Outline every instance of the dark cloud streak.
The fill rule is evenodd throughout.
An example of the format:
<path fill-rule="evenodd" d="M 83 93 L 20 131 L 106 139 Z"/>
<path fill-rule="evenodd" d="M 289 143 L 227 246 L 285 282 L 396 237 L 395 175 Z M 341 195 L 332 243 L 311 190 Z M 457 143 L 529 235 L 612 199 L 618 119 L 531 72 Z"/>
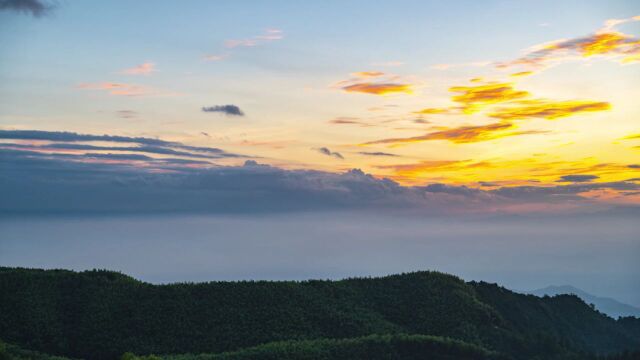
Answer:
<path fill-rule="evenodd" d="M 202 107 L 202 111 L 205 112 L 216 112 L 224 114 L 230 116 L 242 116 L 246 115 L 244 113 L 238 106 L 229 104 L 227 105 L 219 105 L 207 107 Z"/>

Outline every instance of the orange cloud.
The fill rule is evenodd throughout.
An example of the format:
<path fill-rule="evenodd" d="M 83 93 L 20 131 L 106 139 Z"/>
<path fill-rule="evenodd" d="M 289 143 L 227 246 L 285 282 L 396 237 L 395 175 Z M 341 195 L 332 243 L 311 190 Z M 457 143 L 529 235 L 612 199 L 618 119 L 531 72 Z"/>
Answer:
<path fill-rule="evenodd" d="M 529 118 L 535 118 L 554 119 L 566 117 L 579 113 L 610 110 L 611 106 L 608 102 L 584 101 L 579 100 L 563 101 L 554 101 L 542 99 L 518 101 L 513 106 L 501 107 L 494 110 L 489 116 L 504 120 L 511 120 Z"/>
<path fill-rule="evenodd" d="M 152 73 L 157 71 L 155 68 L 155 64 L 151 62 L 146 62 L 144 63 L 139 65 L 132 68 L 126 69 L 122 71 L 122 73 L 130 75 L 149 75 Z"/>
<path fill-rule="evenodd" d="M 410 94 L 413 92 L 410 84 L 392 83 L 378 83 L 364 82 L 362 83 L 358 83 L 342 87 L 343 90 L 347 92 L 357 92 L 376 95 L 383 95 L 395 93 L 405 93 Z"/>
<path fill-rule="evenodd" d="M 420 142 L 434 140 L 445 140 L 457 143 L 470 143 L 490 140 L 510 136 L 538 133 L 533 131 L 523 132 L 510 132 L 504 131 L 514 128 L 514 124 L 504 122 L 485 125 L 475 126 L 466 126 L 438 131 L 415 137 L 401 138 L 392 138 L 373 141 L 365 143 L 364 145 L 379 144 L 398 144 Z"/>
<path fill-rule="evenodd" d="M 457 92 L 462 94 L 453 96 L 452 100 L 463 105 L 462 111 L 466 114 L 471 114 L 480 110 L 481 108 L 492 104 L 501 103 L 524 98 L 530 96 L 530 93 L 526 91 L 515 90 L 511 83 L 490 83 L 488 84 L 473 86 L 456 86 L 449 89 L 452 92 Z"/>

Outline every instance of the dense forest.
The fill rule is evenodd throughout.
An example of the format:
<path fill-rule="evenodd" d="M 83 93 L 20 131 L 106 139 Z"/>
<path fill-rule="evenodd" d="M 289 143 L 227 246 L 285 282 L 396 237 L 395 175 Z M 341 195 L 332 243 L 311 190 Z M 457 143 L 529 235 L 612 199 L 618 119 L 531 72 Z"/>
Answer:
<path fill-rule="evenodd" d="M 454 276 L 436 272 L 419 272 L 376 278 L 356 278 L 337 281 L 315 280 L 301 282 L 265 281 L 190 283 L 155 285 L 139 281 L 123 274 L 102 270 L 80 272 L 13 268 L 0 268 L 0 340 L 0 359 L 126 359 L 222 360 L 234 359 L 501 359 L 634 359 L 640 354 L 640 319 L 628 317 L 615 320 L 597 311 L 572 294 L 543 298 L 515 293 L 497 285 L 480 282 L 466 282 Z"/>

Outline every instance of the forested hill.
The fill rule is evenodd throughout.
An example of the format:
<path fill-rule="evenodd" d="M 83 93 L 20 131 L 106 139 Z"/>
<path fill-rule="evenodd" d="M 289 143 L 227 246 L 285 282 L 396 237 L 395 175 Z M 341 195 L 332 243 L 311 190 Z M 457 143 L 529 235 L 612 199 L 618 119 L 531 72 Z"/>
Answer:
<path fill-rule="evenodd" d="M 19 347 L 59 356 L 94 359 L 117 359 L 127 352 L 138 354 L 173 354 L 177 358 L 191 358 L 176 354 L 210 353 L 216 359 L 280 359 L 291 358 L 320 359 L 337 350 L 335 358 L 366 359 L 368 350 L 376 353 L 376 359 L 417 359 L 427 351 L 442 355 L 433 359 L 483 358 L 544 359 L 583 359 L 596 354 L 607 354 L 640 349 L 640 320 L 636 318 L 613 319 L 596 311 L 572 294 L 541 298 L 531 295 L 518 294 L 493 284 L 471 282 L 467 283 L 454 276 L 435 272 L 419 272 L 376 278 L 359 278 L 336 281 L 275 282 L 261 281 L 190 283 L 155 285 L 144 283 L 122 274 L 108 271 L 75 272 L 63 270 L 47 270 L 0 268 L 0 339 Z M 468 357 L 453 356 L 457 351 L 468 351 Z"/>

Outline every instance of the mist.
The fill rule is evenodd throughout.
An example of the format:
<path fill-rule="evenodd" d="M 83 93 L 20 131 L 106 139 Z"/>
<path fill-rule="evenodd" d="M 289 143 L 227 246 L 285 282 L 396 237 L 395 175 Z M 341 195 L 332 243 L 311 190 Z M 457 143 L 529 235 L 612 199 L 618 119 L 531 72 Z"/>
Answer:
<path fill-rule="evenodd" d="M 60 268 L 80 270 L 102 268 L 119 271 L 152 283 L 196 281 L 264 279 L 273 280 L 335 279 L 358 276 L 375 276 L 421 270 L 435 270 L 454 274 L 466 280 L 481 280 L 498 283 L 514 290 L 530 290 L 550 285 L 570 284 L 593 294 L 612 297 L 634 305 L 640 304 L 640 262 L 640 226 L 634 216 L 579 215 L 552 217 L 526 217 L 500 216 L 488 218 L 457 217 L 453 218 L 368 214 L 356 212 L 333 212 L 300 214 L 227 216 L 207 215 L 181 215 L 73 217 L 9 217 L 0 219 L 0 265 L 42 268 Z"/>

